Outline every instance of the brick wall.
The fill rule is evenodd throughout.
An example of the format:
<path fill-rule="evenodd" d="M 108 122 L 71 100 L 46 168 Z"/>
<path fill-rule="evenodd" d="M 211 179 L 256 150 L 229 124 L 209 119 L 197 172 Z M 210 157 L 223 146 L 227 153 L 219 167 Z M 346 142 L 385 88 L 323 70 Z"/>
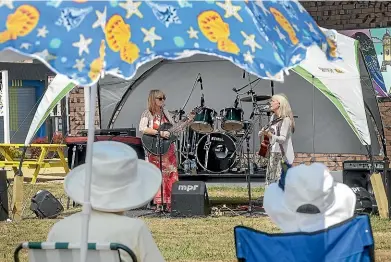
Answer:
<path fill-rule="evenodd" d="M 387 155 L 389 157 L 391 157 L 391 98 L 382 98 L 379 104 L 379 107 L 382 118 L 384 131 L 386 139 Z"/>
<path fill-rule="evenodd" d="M 301 1 L 301 3 L 313 17 L 317 22 L 319 26 L 337 30 L 364 29 L 378 27 L 391 27 L 391 2 L 383 1 Z M 342 161 L 349 160 L 364 160 L 366 156 L 333 154 L 315 154 L 297 153 L 296 156 L 295 164 L 315 162 L 323 162 L 332 170 L 342 170 Z M 84 107 L 83 90 L 79 89 L 72 94 L 70 100 L 74 100 L 73 105 L 70 105 L 71 117 L 70 125 L 73 135 L 75 130 L 84 128 Z M 380 104 L 387 139 L 390 151 L 391 148 L 391 127 L 391 112 L 391 101 L 385 101 Z M 83 109 L 76 113 L 77 108 Z M 387 153 L 391 156 L 391 151 Z"/>
<path fill-rule="evenodd" d="M 84 123 L 85 125 L 85 117 L 84 92 L 84 88 L 75 88 L 70 92 L 69 99 L 69 130 L 71 135 L 76 135 L 79 130 L 86 129 Z M 100 124 L 99 123 L 99 110 L 98 103 L 97 103 L 95 115 L 95 128 L 99 128 Z"/>
<path fill-rule="evenodd" d="M 363 29 L 378 27 L 386 27 L 391 26 L 391 1 L 301 1 L 301 3 L 313 17 L 317 22 L 319 26 L 336 30 Z"/>

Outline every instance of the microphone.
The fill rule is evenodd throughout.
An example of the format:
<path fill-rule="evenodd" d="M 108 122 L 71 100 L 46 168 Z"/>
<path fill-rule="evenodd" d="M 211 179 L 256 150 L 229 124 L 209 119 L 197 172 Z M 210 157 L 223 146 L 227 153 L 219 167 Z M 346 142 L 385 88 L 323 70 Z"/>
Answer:
<path fill-rule="evenodd" d="M 199 75 L 198 81 L 200 84 L 201 91 L 203 91 L 203 83 L 202 78 L 200 72 Z M 204 107 L 205 100 L 204 99 L 204 95 L 202 92 L 201 101 L 201 107 Z"/>
<path fill-rule="evenodd" d="M 271 81 L 270 84 L 272 96 L 274 96 L 274 81 Z"/>
<path fill-rule="evenodd" d="M 239 101 L 238 102 L 238 98 L 237 96 L 234 103 L 234 107 L 237 108 Z"/>
<path fill-rule="evenodd" d="M 201 75 L 200 75 L 198 79 L 198 83 L 199 81 L 200 83 L 201 90 L 203 90 L 203 83 Z"/>

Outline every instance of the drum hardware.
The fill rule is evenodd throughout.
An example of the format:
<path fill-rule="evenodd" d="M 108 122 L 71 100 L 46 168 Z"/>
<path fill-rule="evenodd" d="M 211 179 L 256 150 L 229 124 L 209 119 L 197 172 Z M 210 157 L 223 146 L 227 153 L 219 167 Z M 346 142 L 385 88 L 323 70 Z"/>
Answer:
<path fill-rule="evenodd" d="M 249 169 L 248 167 L 248 172 L 246 172 L 247 176 L 246 175 L 248 194 L 248 201 L 249 199 L 248 211 L 251 215 L 252 211 L 252 207 L 251 194 L 251 175 L 255 174 L 254 173 L 254 168 L 252 164 L 251 162 L 250 164 L 250 145 L 249 141 L 250 137 L 248 135 L 246 138 L 246 143 L 247 149 L 246 147 L 247 153 L 247 162 Z"/>
<path fill-rule="evenodd" d="M 222 130 L 222 125 L 223 117 L 220 115 L 216 115 L 218 116 L 214 117 L 214 128 L 213 132 L 219 132 L 223 133 L 226 132 L 223 128 Z"/>
<path fill-rule="evenodd" d="M 259 101 L 263 101 L 267 100 L 271 98 L 271 96 L 267 95 L 258 95 L 254 96 L 250 95 L 251 96 L 244 97 L 240 99 L 240 101 L 245 102 L 253 102 L 254 100 L 258 102 Z"/>
<path fill-rule="evenodd" d="M 186 174 L 195 174 L 197 170 L 197 164 L 195 154 L 195 149 L 199 134 L 198 134 L 189 127 L 186 127 L 180 138 L 180 144 L 181 144 L 178 151 L 180 156 L 179 167 L 180 165 L 185 173 Z"/>
<path fill-rule="evenodd" d="M 203 149 L 206 151 L 205 158 L 204 170 L 207 170 L 207 166 L 209 157 L 210 143 L 210 137 L 208 134 L 207 139 L 207 140 L 205 144 Z M 198 145 L 197 146 L 198 148 Z"/>

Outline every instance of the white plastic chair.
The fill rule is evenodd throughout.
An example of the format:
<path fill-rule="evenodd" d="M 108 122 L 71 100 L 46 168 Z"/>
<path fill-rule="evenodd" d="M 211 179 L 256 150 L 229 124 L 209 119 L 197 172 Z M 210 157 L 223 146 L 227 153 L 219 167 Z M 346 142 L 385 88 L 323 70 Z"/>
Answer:
<path fill-rule="evenodd" d="M 28 254 L 29 262 L 52 262 L 56 261 L 61 262 L 80 262 L 80 244 L 56 242 L 25 242 L 20 244 L 19 244 L 14 253 L 14 262 L 20 262 L 19 257 L 19 252 L 23 249 L 28 249 Z M 87 262 L 121 262 L 120 250 L 123 256 L 125 252 L 132 258 L 133 262 L 137 262 L 137 259 L 133 251 L 129 248 L 121 244 L 115 243 L 88 243 L 88 247 Z"/>

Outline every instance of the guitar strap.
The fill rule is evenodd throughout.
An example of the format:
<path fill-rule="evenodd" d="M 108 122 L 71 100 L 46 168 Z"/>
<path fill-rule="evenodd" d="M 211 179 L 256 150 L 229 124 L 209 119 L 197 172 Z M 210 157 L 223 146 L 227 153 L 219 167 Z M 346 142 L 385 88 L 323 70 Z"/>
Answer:
<path fill-rule="evenodd" d="M 281 143 L 280 145 L 278 142 L 280 148 L 281 154 L 282 152 L 282 157 L 285 162 L 287 162 L 287 161 L 284 149 Z M 280 131 L 283 121 L 280 121 L 277 125 L 277 131 L 276 129 L 277 136 L 280 136 Z"/>

